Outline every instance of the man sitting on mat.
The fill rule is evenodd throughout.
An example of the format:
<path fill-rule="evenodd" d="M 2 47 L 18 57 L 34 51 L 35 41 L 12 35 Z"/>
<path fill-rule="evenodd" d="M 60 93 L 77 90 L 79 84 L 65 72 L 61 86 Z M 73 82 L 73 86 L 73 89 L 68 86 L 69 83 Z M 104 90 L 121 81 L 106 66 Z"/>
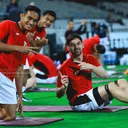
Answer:
<path fill-rule="evenodd" d="M 82 51 L 84 47 L 82 40 L 80 36 L 76 34 L 72 34 L 67 38 L 67 42 L 68 48 L 72 55 L 69 59 L 64 62 L 61 67 L 58 76 L 57 85 L 57 89 L 56 94 L 58 98 L 61 98 L 66 93 L 69 103 L 71 107 L 74 111 L 88 111 L 100 109 L 104 108 L 105 105 L 109 104 L 112 99 L 115 98 L 123 102 L 124 102 L 128 103 L 128 83 L 125 79 L 121 79 L 115 82 L 112 82 L 106 85 L 101 86 L 94 88 L 92 88 L 92 81 L 91 72 L 95 73 L 98 76 L 102 78 L 106 78 L 108 77 L 107 73 L 104 69 L 92 55 L 83 55 Z"/>

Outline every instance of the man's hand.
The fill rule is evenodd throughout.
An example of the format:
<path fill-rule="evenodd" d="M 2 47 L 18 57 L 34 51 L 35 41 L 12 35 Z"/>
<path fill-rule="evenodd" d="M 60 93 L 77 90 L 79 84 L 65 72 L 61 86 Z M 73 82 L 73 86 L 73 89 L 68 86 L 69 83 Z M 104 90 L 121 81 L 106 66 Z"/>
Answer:
<path fill-rule="evenodd" d="M 42 45 L 40 46 L 48 44 L 48 39 L 44 37 L 43 38 L 39 40 L 39 44 Z"/>
<path fill-rule="evenodd" d="M 74 63 L 78 63 L 78 65 L 80 68 L 80 70 L 91 70 L 92 69 L 92 65 L 91 64 L 79 61 L 74 61 Z"/>
<path fill-rule="evenodd" d="M 19 116 L 23 117 L 23 107 L 22 98 L 18 98 L 17 109 L 19 113 Z"/>
<path fill-rule="evenodd" d="M 28 32 L 26 35 L 27 38 L 30 43 L 34 40 L 34 36 L 35 32 L 33 33 Z"/>
<path fill-rule="evenodd" d="M 86 25 L 86 20 L 82 20 L 81 23 L 82 25 Z"/>
<path fill-rule="evenodd" d="M 34 51 L 40 49 L 38 47 L 34 47 L 24 46 L 17 46 L 16 49 L 16 51 L 21 52 L 21 53 L 26 54 L 33 53 L 38 54 L 38 52 Z"/>
<path fill-rule="evenodd" d="M 63 88 L 67 88 L 69 83 L 69 80 L 67 75 L 62 75 L 62 74 L 59 70 L 59 76 L 60 74 L 62 85 L 65 87 Z"/>
<path fill-rule="evenodd" d="M 47 39 L 44 37 L 40 39 L 37 38 L 31 42 L 30 41 L 32 48 L 33 46 L 36 47 L 41 47 L 46 45 L 47 43 L 48 45 L 48 39 Z"/>

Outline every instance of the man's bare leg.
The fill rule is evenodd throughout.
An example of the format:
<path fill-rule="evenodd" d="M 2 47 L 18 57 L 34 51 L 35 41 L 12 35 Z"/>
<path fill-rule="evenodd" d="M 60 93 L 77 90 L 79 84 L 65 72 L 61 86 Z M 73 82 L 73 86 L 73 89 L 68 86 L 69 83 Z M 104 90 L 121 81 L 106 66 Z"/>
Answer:
<path fill-rule="evenodd" d="M 117 81 L 117 85 L 115 82 L 112 82 L 108 84 L 108 88 L 113 98 L 119 99 L 118 100 L 123 102 L 128 103 L 128 83 L 125 79 L 121 79 Z M 108 100 L 109 95 L 108 94 L 105 89 L 105 86 L 100 86 L 99 88 L 98 86 L 98 91 L 101 96 L 104 100 Z"/>
<path fill-rule="evenodd" d="M 36 81 L 35 77 L 32 77 L 28 79 L 26 84 L 25 87 L 26 89 L 32 87 L 36 87 Z"/>
<path fill-rule="evenodd" d="M 0 105 L 0 119 L 4 119 L 7 115 L 6 109 L 6 105 Z"/>
<path fill-rule="evenodd" d="M 3 105 L 2 109 L 3 111 L 2 110 L 3 118 L 6 122 L 7 121 L 15 120 L 16 118 L 16 104 L 12 104 L 14 105 Z M 4 114 L 5 114 L 5 115 L 4 116 Z"/>

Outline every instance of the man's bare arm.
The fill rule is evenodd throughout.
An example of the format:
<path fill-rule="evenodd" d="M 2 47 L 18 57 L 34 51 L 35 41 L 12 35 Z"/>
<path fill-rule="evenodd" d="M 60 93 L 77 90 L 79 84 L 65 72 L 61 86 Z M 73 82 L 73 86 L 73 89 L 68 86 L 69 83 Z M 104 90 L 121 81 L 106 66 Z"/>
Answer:
<path fill-rule="evenodd" d="M 40 48 L 36 47 L 22 46 L 14 45 L 7 44 L 3 42 L 0 41 L 0 52 L 14 52 L 15 51 L 20 52 L 24 54 L 29 54 L 27 53 L 32 52 L 37 53 L 34 51 L 39 49 Z"/>
<path fill-rule="evenodd" d="M 58 98 L 62 98 L 60 97 L 64 96 L 65 92 L 66 93 L 69 82 L 68 77 L 69 76 L 63 75 L 62 74 L 60 71 L 59 73 L 61 80 L 62 86 L 59 88 L 57 88 L 56 95 Z"/>
<path fill-rule="evenodd" d="M 18 70 L 17 68 L 15 80 L 16 86 L 18 97 L 18 105 L 17 103 L 18 110 L 22 116 L 23 112 L 23 108 L 22 97 L 22 90 L 23 76 L 23 66 L 21 65 L 19 65 Z"/>

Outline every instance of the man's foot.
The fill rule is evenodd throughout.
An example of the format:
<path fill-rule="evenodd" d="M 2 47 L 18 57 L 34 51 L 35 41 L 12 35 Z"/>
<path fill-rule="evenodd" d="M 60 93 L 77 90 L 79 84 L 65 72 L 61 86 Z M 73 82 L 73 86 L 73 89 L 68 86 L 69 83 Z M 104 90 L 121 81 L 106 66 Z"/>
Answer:
<path fill-rule="evenodd" d="M 22 101 L 27 102 L 31 102 L 33 101 L 23 96 L 22 99 Z"/>
<path fill-rule="evenodd" d="M 24 91 L 27 92 L 35 92 L 39 90 L 39 87 L 30 87 L 32 88 L 28 88 Z"/>
<path fill-rule="evenodd" d="M 38 87 L 33 87 L 33 90 L 36 91 L 40 90 L 40 88 Z"/>

